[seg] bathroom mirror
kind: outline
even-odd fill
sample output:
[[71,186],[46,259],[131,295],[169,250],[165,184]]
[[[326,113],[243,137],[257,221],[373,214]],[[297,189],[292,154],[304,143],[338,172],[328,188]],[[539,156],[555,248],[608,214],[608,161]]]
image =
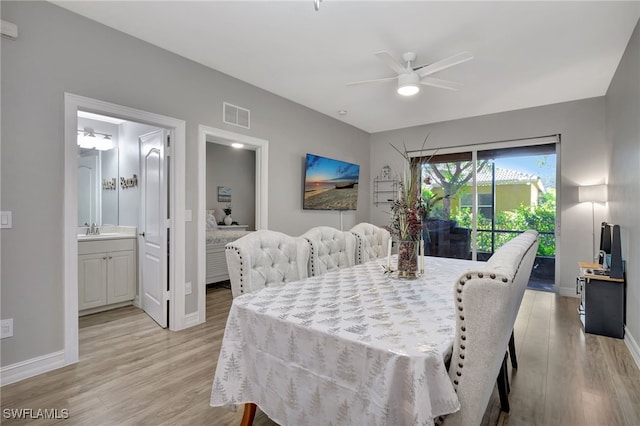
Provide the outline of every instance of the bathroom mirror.
[[140,191],[138,180],[140,173],[140,157],[139,138],[143,135],[158,131],[157,127],[92,113],[79,111],[77,120],[78,134],[78,226],[90,225],[94,223],[99,226],[109,225],[126,226],[138,226]]
[[79,111],[77,124],[78,160],[78,191],[77,195],[78,215],[78,226],[95,224],[99,226],[108,225],[119,225],[119,154],[120,124],[124,121],[89,113]]
[[118,151],[116,147],[103,151],[78,147],[78,226],[90,225],[94,223],[100,226],[105,225],[118,225],[119,197]]

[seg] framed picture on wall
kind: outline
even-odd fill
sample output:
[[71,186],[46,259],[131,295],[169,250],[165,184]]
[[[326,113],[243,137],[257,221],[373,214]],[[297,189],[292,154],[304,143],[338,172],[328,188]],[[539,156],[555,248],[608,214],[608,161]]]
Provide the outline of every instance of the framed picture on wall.
[[230,187],[222,186],[218,186],[218,194],[217,199],[218,197],[218,202],[231,202],[231,189]]

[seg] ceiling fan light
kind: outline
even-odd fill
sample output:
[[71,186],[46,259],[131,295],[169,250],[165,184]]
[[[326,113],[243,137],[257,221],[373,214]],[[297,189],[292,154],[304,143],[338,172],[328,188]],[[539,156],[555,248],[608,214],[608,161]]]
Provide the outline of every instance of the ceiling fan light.
[[397,93],[403,96],[412,96],[418,93],[420,89],[417,85],[413,84],[407,84],[403,85],[399,85],[397,91]]
[[403,96],[412,96],[418,93],[420,89],[419,84],[420,79],[417,73],[411,72],[412,73],[401,74],[398,78],[398,84],[397,93]]

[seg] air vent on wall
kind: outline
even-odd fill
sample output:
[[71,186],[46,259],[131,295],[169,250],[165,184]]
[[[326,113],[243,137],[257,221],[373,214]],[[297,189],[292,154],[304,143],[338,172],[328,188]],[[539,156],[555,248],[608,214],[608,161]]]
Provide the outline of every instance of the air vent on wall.
[[250,127],[250,110],[228,103],[223,101],[223,122],[226,123],[249,129]]

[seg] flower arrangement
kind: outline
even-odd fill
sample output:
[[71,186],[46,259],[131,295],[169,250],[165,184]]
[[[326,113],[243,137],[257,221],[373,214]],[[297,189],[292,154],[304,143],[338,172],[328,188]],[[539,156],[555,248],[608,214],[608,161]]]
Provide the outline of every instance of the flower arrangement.
[[[404,160],[404,171],[399,183],[398,199],[391,204],[391,224],[386,228],[398,242],[398,277],[402,279],[414,279],[424,270],[423,257],[424,244],[422,240],[423,216],[429,212],[437,200],[433,195],[424,194],[421,188],[421,168],[413,162],[405,145],[403,151],[391,144],[394,149],[400,153]],[[390,249],[385,272],[391,272],[390,265]],[[428,134],[423,143],[422,150],[428,138]]]
[[[417,241],[421,239],[422,223],[422,217],[428,204],[425,204],[421,191],[421,172],[419,167],[414,167],[410,156],[405,146],[403,151],[391,144],[394,149],[400,153],[404,160],[404,171],[399,183],[399,188],[398,199],[391,204],[391,224],[387,228],[393,236],[402,241]],[[428,135],[423,144],[423,149],[428,137]]]
[[231,204],[228,204],[226,208],[223,208],[224,213],[228,216],[231,215],[232,211]]

